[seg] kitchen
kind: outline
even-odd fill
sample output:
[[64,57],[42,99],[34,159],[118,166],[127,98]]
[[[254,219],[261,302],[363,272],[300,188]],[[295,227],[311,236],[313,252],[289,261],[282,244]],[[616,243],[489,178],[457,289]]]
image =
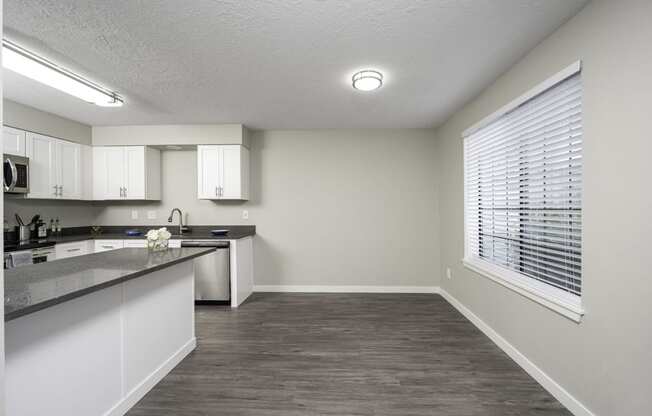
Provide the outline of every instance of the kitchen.
[[[5,362],[7,378],[7,408],[10,414],[27,414],[53,411],[57,414],[92,414],[99,410],[118,414],[134,403],[153,385],[196,347],[191,304],[226,305],[237,309],[253,292],[253,241],[255,226],[186,225],[191,217],[175,206],[166,216],[158,206],[146,206],[146,210],[130,209],[131,225],[94,226],[94,220],[84,223],[95,202],[111,204],[135,201],[159,202],[166,193],[178,192],[178,184],[168,182],[162,166],[162,153],[192,154],[199,162],[181,187],[186,190],[190,182],[197,198],[212,204],[214,200],[246,200],[249,196],[249,150],[234,139],[242,126],[228,127],[229,139],[210,137],[215,129],[205,125],[195,138],[183,131],[193,126],[171,127],[170,140],[177,134],[196,140],[196,144],[159,141],[157,146],[93,146],[33,131],[44,127],[31,124],[31,120],[57,120],[63,127],[74,122],[5,100],[3,140],[5,165],[5,210],[14,209],[15,227],[5,227],[5,329],[8,341]],[[94,369],[88,359],[78,369],[80,352],[70,345],[80,345],[101,353],[107,364],[97,363]],[[133,324],[136,332],[149,328],[146,342],[125,330],[120,335],[113,330],[118,324],[126,328]],[[44,393],[41,401],[28,401],[24,395],[26,383]],[[151,233],[163,227],[169,228],[160,254],[153,245],[160,233]],[[100,371],[105,375],[97,384],[88,380],[87,366],[94,372]],[[52,335],[36,336],[31,332],[36,327],[63,334],[53,339]],[[87,404],[67,392],[87,391],[93,399]],[[146,297],[138,279],[147,275],[149,284]],[[174,293],[165,285],[150,282],[176,280]],[[65,213],[72,206],[85,213],[80,217]],[[136,222],[141,211],[154,226]],[[65,381],[51,376],[55,368],[67,375]],[[88,302],[110,308],[108,312],[100,313]],[[151,329],[166,320],[165,331],[157,333]],[[94,318],[80,322],[69,318],[80,315]],[[12,120],[11,105],[23,113]],[[48,221],[30,210],[52,214]],[[143,351],[151,358],[149,363],[140,363]],[[134,352],[135,356],[115,355],[126,349]],[[123,302],[114,300],[116,289],[122,293]],[[30,381],[35,376],[42,382],[37,386]],[[155,135],[159,138],[165,133],[158,127]],[[138,371],[132,370],[134,360],[138,361]],[[96,397],[98,390],[107,393],[101,398]],[[68,335],[73,324],[76,329],[73,335]],[[20,124],[21,116],[28,124]],[[161,188],[165,181],[170,188]]]
[[0,329],[0,416],[318,415],[644,415],[652,405],[647,391],[650,357],[648,253],[650,195],[646,193],[650,149],[648,104],[652,3],[643,0],[574,0],[477,2],[360,0],[235,2],[202,0],[188,3],[81,0],[2,0],[1,108],[3,171],[4,267],[0,275],[5,304]]

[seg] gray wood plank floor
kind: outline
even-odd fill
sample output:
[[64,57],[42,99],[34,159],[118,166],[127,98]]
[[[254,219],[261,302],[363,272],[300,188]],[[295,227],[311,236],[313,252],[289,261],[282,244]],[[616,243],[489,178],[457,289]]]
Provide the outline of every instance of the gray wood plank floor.
[[141,400],[127,415],[134,416],[187,416],[228,415],[232,416],[365,415],[383,416],[454,415],[466,416],[479,415],[572,415],[568,411],[457,311],[438,295],[368,294],[285,294],[257,293],[238,310],[209,306],[197,307],[198,348]]

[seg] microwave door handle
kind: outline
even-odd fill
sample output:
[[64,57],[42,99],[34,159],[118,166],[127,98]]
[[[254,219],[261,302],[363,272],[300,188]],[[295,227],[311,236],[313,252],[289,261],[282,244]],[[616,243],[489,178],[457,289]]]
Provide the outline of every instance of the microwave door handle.
[[8,163],[11,171],[11,182],[8,186],[6,183],[6,179],[5,178],[4,189],[6,191],[13,191],[16,185],[17,181],[17,169],[15,165],[11,159],[7,158],[4,163]]

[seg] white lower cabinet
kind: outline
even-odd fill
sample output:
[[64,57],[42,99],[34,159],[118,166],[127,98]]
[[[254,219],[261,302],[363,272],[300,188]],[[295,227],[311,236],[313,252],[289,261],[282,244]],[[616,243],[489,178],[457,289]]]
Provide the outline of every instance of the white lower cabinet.
[[[230,240],[230,267],[231,307],[237,307],[253,293],[253,237],[247,237],[236,240]],[[76,242],[56,244],[55,250],[56,260],[77,256],[125,248],[147,248],[147,239],[130,239],[122,240],[110,239],[88,240]],[[168,248],[181,248],[181,239],[171,239],[168,244]]]
[[72,257],[84,255],[93,253],[94,249],[94,244],[93,240],[86,240],[82,241],[67,243],[61,243],[55,245],[55,254],[57,260]]
[[94,251],[95,253],[101,252],[124,248],[124,240],[95,240]]

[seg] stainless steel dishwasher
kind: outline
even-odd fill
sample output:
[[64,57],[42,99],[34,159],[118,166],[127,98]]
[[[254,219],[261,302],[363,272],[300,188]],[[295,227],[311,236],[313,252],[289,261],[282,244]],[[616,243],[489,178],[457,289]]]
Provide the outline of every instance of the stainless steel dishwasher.
[[195,286],[195,299],[196,303],[225,303],[230,301],[230,253],[228,241],[203,240],[181,240],[181,247],[216,247],[216,252],[199,257],[194,260]]

